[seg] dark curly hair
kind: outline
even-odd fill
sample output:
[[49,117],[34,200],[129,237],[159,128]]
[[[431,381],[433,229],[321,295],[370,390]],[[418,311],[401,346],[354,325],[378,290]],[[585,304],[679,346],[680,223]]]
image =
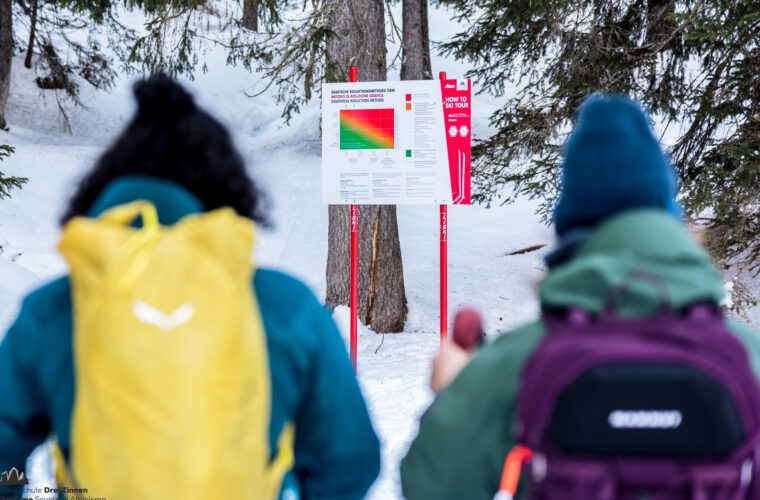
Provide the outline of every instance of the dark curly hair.
[[262,200],[261,192],[247,173],[243,159],[234,146],[226,128],[206,112],[197,107],[192,96],[181,86],[166,75],[156,74],[135,84],[133,89],[138,108],[131,122],[97,161],[94,167],[80,182],[62,218],[62,224],[73,217],[86,214],[101,192],[112,180],[123,175],[134,174],[156,177],[173,181],[183,186],[199,198],[206,210],[227,206],[232,208],[239,214],[264,225],[268,222],[261,206]]

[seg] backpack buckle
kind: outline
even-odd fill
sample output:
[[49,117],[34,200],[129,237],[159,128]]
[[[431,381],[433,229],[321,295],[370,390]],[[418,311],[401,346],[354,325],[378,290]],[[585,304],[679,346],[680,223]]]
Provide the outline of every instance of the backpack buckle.
[[534,453],[532,461],[532,477],[535,482],[542,482],[545,478],[547,474],[547,460],[545,455],[538,453]]
[[752,479],[754,464],[752,458],[747,458],[742,464],[741,468],[740,477],[740,483],[742,487],[747,487],[750,483]]

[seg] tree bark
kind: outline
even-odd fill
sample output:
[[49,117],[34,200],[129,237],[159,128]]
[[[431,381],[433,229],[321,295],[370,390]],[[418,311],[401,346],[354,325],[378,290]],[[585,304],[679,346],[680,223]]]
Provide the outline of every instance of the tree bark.
[[[395,206],[383,205],[364,205],[359,207],[359,244],[358,309],[359,319],[377,332],[385,333],[402,331],[406,320],[407,308],[403,276],[403,269]],[[349,66],[357,66],[360,81],[383,81],[387,78],[386,67],[384,4],[381,0],[330,0],[331,13],[328,27],[336,34],[327,41],[327,78],[331,81],[349,81]],[[327,304],[331,307],[350,304],[350,207],[333,205],[329,207],[328,254],[326,274],[327,286]]]
[[[645,43],[649,45],[657,46],[670,37],[677,26],[677,22],[667,17],[675,11],[676,7],[674,0],[648,0],[647,5],[647,25]],[[660,49],[666,50],[674,47],[676,41],[672,40]]]
[[402,5],[403,16],[402,39],[402,55],[401,80],[412,80],[433,79],[432,74],[429,43],[428,8],[427,0],[403,0]]
[[10,89],[10,82],[12,59],[13,44],[12,23],[12,0],[0,0],[0,129],[6,128],[5,111]]
[[258,31],[258,15],[259,13],[258,0],[243,0],[243,15],[242,24],[244,28],[254,31]]
[[38,0],[32,0],[32,9],[30,23],[30,32],[29,39],[24,65],[27,68],[31,68],[35,35],[36,31]]

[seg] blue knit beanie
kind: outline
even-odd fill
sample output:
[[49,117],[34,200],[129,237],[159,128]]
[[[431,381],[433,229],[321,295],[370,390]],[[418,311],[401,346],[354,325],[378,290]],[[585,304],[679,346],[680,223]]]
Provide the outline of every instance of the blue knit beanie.
[[680,210],[675,200],[676,187],[674,170],[650,128],[647,117],[636,103],[624,97],[604,95],[593,95],[582,105],[572,132],[565,146],[561,196],[555,210],[556,231],[561,236],[572,229],[591,228],[608,217],[629,209],[649,207],[660,208],[680,218]]

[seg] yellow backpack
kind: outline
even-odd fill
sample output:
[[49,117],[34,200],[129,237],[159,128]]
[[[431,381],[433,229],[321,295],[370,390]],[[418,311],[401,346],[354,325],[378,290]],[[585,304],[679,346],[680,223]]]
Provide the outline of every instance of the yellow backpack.
[[[264,330],[252,288],[253,267],[251,257],[254,234],[253,223],[226,208],[187,217],[170,227],[160,226],[154,205],[140,201],[111,209],[96,219],[76,217],[65,226],[59,248],[70,266],[74,312],[74,355],[76,392],[71,428],[71,453],[69,467],[59,467],[59,483],[86,490],[89,496],[118,500],[154,500],[276,499],[284,473],[293,466],[292,426],[282,433],[278,457],[270,464],[269,431],[271,383]],[[137,217],[142,216],[142,228],[130,227]]]

